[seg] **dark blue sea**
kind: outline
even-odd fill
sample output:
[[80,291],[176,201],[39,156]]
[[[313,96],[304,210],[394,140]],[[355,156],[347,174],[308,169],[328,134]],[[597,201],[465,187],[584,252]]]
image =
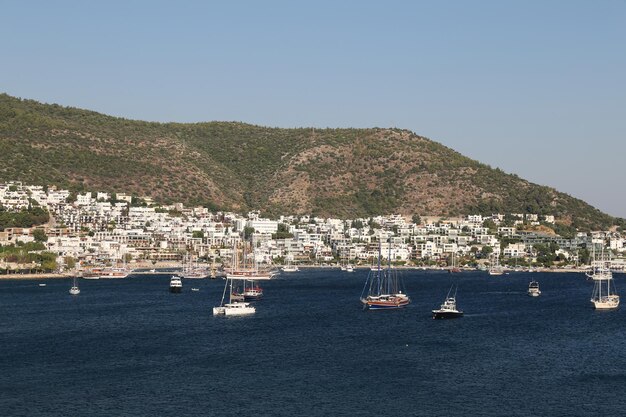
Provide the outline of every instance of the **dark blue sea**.
[[[70,280],[0,281],[0,416],[386,416],[626,416],[626,305],[613,312],[594,312],[589,301],[593,285],[580,274],[513,273],[495,278],[479,272],[455,274],[420,271],[402,272],[412,303],[407,309],[396,311],[363,311],[358,299],[368,271],[362,270],[351,274],[334,270],[308,270],[279,277],[264,284],[265,298],[257,303],[257,314],[247,317],[212,317],[212,307],[220,302],[224,280],[185,280],[182,294],[168,293],[169,275],[133,276],[123,280],[80,281],[81,295],[69,296]],[[457,300],[466,317],[454,320],[434,321],[429,312],[443,301],[452,282],[459,285]],[[538,299],[525,296],[530,278],[539,280],[543,294]],[[617,290],[626,298],[626,276],[615,275]]]

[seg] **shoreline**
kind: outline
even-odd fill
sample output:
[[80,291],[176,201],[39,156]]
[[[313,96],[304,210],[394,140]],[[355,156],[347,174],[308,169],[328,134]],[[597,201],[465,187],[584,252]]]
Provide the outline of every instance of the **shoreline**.
[[31,273],[29,274],[4,274],[0,275],[0,280],[20,280],[41,279],[58,279],[71,278],[75,275],[70,274],[56,273]]
[[[4,274],[0,275],[0,281],[5,280],[24,280],[47,279],[60,279],[73,278],[75,274],[61,273],[31,273],[29,274]],[[547,273],[584,273],[588,271],[584,269],[566,268],[554,269],[544,268],[542,269],[537,269],[536,272]],[[399,266],[394,269],[401,270],[434,271],[447,272],[447,269],[409,266]],[[329,265],[325,266],[307,265],[299,265],[299,268],[306,269],[339,269],[339,266]],[[172,273],[169,271],[157,271],[156,272],[144,271],[137,271],[131,272],[131,275],[155,275]],[[462,269],[456,274],[462,274],[465,272],[488,272],[474,269]],[[504,270],[505,274],[514,273],[534,273],[529,271],[524,271]],[[358,270],[369,270],[371,266],[354,266]],[[625,271],[612,271],[615,273],[625,273]]]

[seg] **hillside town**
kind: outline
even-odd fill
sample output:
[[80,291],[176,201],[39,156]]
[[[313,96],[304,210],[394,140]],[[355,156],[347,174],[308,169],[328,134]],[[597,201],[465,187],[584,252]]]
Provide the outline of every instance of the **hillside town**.
[[[186,207],[181,204],[162,205],[153,203],[152,198],[102,192],[73,193],[53,186],[25,185],[19,182],[0,183],[0,211],[6,213],[24,213],[36,207],[49,213],[49,220],[44,224],[29,227],[5,225],[0,229],[0,273],[40,272],[66,272],[79,268],[124,264],[130,267],[177,266],[190,255],[202,263],[228,265],[233,257],[233,251],[245,241],[252,243],[254,262],[269,266],[291,263],[303,266],[336,266],[347,263],[369,267],[378,259],[399,266],[429,268],[484,268],[496,262],[511,268],[586,269],[595,250],[610,253],[612,270],[625,270],[626,238],[623,231],[578,232],[571,236],[560,236],[554,232],[555,216],[524,213],[499,213],[488,215],[470,215],[460,218],[390,215],[354,219],[324,218],[303,215],[266,218],[256,210],[245,214],[230,212],[212,212],[203,207]],[[20,258],[7,248],[22,249],[42,256]]]

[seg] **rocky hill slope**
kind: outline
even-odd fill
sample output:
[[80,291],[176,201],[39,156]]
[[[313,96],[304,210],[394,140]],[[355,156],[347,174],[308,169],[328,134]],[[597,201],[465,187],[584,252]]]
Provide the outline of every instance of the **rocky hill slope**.
[[17,180],[34,184],[54,184],[78,190],[96,190],[147,195],[161,202],[177,201],[239,211],[258,209],[270,214],[312,214],[351,217],[388,213],[445,215],[449,216],[470,213],[512,212],[554,214],[565,224],[588,228],[607,227],[617,221],[582,201],[548,187],[540,186],[468,158],[440,144],[406,130],[394,129],[279,129],[229,122],[216,122],[188,124],[143,122],[117,118],[85,110],[41,103],[0,94],[0,181]]

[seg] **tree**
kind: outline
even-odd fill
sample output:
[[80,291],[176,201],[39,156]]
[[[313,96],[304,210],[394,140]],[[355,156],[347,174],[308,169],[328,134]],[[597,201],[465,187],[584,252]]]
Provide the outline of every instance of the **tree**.
[[64,258],[64,263],[67,269],[74,269],[76,265],[76,259],[72,257],[68,256],[67,256],[65,257]]
[[35,229],[32,233],[35,242],[45,242],[49,239],[48,238],[44,230],[40,229]]
[[204,238],[204,232],[202,231],[193,231],[192,236],[192,238]]
[[279,223],[278,226],[277,233],[273,234],[272,237],[274,239],[281,239],[292,238],[293,234],[289,232],[289,228],[287,224],[283,223]]
[[497,229],[497,227],[494,221],[490,219],[485,219],[483,222],[483,227],[487,228],[491,231],[496,231]]
[[482,256],[483,254],[483,257],[487,257],[493,252],[493,248],[490,246],[487,245],[483,246],[483,247],[481,251]]
[[362,221],[360,220],[353,220],[351,223],[351,228],[360,229],[362,229],[364,226]]
[[579,258],[579,262],[582,264],[588,264],[590,261],[590,253],[588,249],[584,248],[580,250],[579,250],[578,254]]
[[412,218],[412,222],[416,225],[422,224],[421,223],[421,217],[417,214],[413,214]]
[[254,228],[249,226],[245,226],[243,231],[244,233],[244,239],[248,239],[255,233],[255,229]]

